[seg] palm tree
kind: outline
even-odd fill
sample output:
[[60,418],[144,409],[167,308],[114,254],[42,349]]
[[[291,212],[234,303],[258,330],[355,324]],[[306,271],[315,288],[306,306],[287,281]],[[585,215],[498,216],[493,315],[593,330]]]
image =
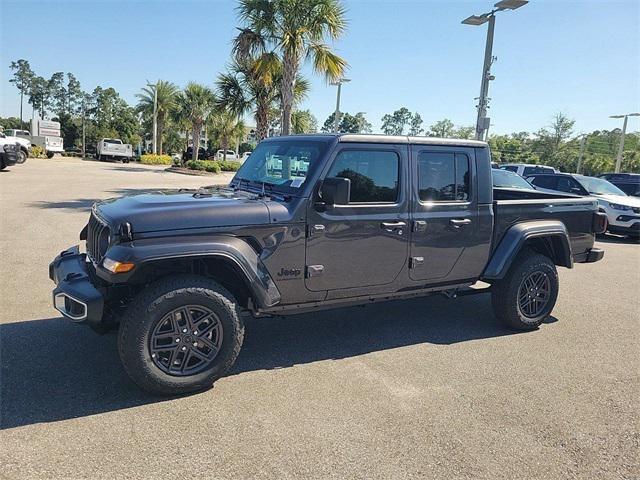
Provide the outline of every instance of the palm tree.
[[[229,68],[229,72],[219,76],[217,83],[219,97],[221,106],[238,116],[245,115],[253,106],[256,122],[256,133],[259,141],[267,137],[273,109],[276,102],[281,104],[280,85],[281,87],[283,70],[281,60],[273,53],[264,53],[258,57],[250,57],[243,60],[236,59]],[[307,80],[298,75],[294,91],[294,105],[305,98],[310,88]]]
[[240,18],[246,25],[234,41],[234,50],[236,57],[242,60],[269,51],[277,52],[283,60],[283,75],[281,87],[282,109],[282,134],[287,135],[290,131],[296,79],[302,63],[306,59],[311,59],[315,71],[323,75],[329,80],[336,80],[342,76],[347,66],[346,61],[333,52],[324,42],[326,37],[332,40],[339,38],[346,27],[345,10],[339,0],[241,0],[237,10]]
[[245,123],[237,117],[233,112],[223,109],[219,109],[211,115],[208,122],[209,130],[212,134],[219,142],[223,151],[223,160],[226,160],[226,152],[231,141],[242,140],[245,134]]
[[202,128],[209,115],[213,112],[216,104],[216,98],[212,90],[205,86],[192,82],[190,82],[178,96],[176,102],[177,117],[187,121],[191,124],[193,147],[192,160],[197,160]]
[[167,81],[159,80],[156,84],[143,88],[141,93],[135,95],[139,100],[136,110],[148,118],[153,116],[154,110],[154,97],[157,91],[157,127],[158,149],[159,153],[163,155],[163,134],[171,112],[174,108],[178,92],[178,87],[174,84]]

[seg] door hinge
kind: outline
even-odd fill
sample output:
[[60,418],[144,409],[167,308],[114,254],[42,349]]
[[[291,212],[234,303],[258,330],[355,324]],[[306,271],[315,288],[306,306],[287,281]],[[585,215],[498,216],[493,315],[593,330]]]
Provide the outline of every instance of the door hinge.
[[426,221],[420,220],[415,220],[413,223],[413,232],[422,232],[426,231],[427,223]]
[[306,267],[306,278],[316,277],[322,275],[324,270],[324,266],[322,265],[310,265]]
[[415,268],[424,264],[424,257],[412,257],[410,258],[409,267],[411,268]]

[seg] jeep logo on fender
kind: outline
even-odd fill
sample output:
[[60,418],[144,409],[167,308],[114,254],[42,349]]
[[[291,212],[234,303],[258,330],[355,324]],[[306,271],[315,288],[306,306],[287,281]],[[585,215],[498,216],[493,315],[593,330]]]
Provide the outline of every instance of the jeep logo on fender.
[[278,277],[296,277],[300,275],[302,270],[298,269],[288,269],[282,268],[280,272],[276,273]]

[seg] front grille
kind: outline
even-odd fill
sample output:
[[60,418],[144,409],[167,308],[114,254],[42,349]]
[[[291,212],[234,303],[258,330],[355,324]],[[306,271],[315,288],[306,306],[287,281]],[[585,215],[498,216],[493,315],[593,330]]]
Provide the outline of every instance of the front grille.
[[86,246],[87,254],[92,261],[96,263],[100,263],[105,255],[109,245],[109,239],[110,233],[108,225],[96,216],[94,212],[92,212],[88,224]]

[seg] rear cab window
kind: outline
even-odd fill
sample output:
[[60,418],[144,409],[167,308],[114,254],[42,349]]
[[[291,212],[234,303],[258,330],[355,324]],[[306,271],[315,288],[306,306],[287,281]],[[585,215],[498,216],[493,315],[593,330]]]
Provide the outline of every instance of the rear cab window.
[[423,151],[418,154],[417,161],[418,189],[418,195],[421,202],[469,202],[471,190],[470,171],[470,159],[465,153],[438,151]]

